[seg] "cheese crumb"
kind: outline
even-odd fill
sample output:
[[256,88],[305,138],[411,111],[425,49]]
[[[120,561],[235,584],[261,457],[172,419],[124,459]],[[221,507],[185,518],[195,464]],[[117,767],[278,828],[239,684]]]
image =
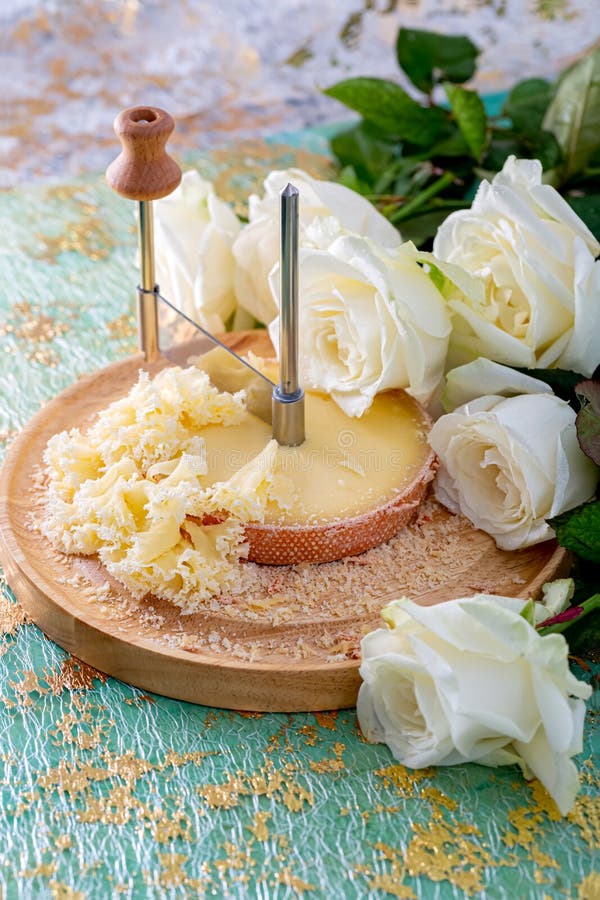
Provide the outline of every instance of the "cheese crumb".
[[143,370],[129,394],[107,407],[85,433],[76,428],[50,438],[44,456],[48,485],[46,512],[41,529],[54,546],[66,553],[89,555],[97,553],[107,570],[137,598],[151,593],[169,600],[186,613],[195,612],[204,601],[231,587],[239,571],[239,560],[247,555],[244,522],[263,521],[266,503],[274,503],[285,509],[293,495],[293,482],[275,470],[277,443],[273,441],[254,459],[225,482],[203,486],[208,471],[202,429],[209,425],[238,425],[248,414],[243,390],[233,394],[219,391],[211,385],[208,375],[194,367],[183,369],[175,367],[163,370],[152,380]]

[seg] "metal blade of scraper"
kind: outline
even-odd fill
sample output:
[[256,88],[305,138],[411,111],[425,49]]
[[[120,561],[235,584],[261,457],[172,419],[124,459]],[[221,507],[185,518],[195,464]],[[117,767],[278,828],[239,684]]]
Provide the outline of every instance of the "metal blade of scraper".
[[275,384],[262,372],[256,368],[246,359],[238,354],[225,343],[182,311],[157,291],[157,298],[160,302],[159,310],[159,327],[161,354],[179,365],[185,365],[192,356],[206,352],[216,345],[228,353],[239,363],[254,374],[265,381],[273,388]]
[[[176,365],[183,367],[193,364],[206,371],[217,388],[234,393],[240,389],[245,389],[247,409],[267,423],[272,424],[272,395],[275,385],[266,375],[237,353],[224,342],[179,309],[156,290],[160,354]],[[221,356],[215,356],[216,350],[221,351]],[[226,365],[222,357],[226,351]]]

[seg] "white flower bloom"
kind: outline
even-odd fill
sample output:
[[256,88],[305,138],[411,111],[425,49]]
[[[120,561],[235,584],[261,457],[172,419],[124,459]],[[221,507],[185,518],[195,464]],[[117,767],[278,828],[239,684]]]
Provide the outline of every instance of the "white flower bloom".
[[[429,435],[429,442],[441,461],[434,488],[437,499],[454,512],[461,512],[477,527],[493,536],[501,549],[512,550],[529,546],[553,537],[554,533],[545,520],[585,502],[593,496],[597,480],[597,468],[582,452],[577,441],[574,410],[535,379],[519,375],[487,360],[479,360],[449,373],[444,400],[465,398],[470,401],[438,419]],[[534,392],[505,398],[502,393],[514,394],[519,389]],[[482,388],[491,394],[473,400]]]
[[241,227],[239,221],[229,206],[217,196],[211,183],[202,179],[196,170],[184,173],[180,186],[169,196],[155,202],[156,264],[157,280],[164,296],[187,315],[209,330],[216,332],[224,330],[226,321],[235,310],[233,242]]
[[279,259],[280,192],[290,181],[299,191],[300,246],[326,250],[339,234],[354,232],[369,238],[386,247],[395,247],[401,242],[398,231],[371,203],[357,193],[339,184],[319,180],[298,169],[271,172],[264,182],[265,193],[262,198],[252,194],[249,199],[249,221],[235,241],[233,249],[236,261],[235,290],[240,305],[250,311],[258,320],[268,325],[277,314],[278,309],[269,285],[269,275]]
[[536,367],[556,366],[573,369],[589,376],[600,360],[600,262],[593,261],[600,251],[600,245],[583,222],[554,188],[542,183],[542,168],[539,160],[519,160],[512,155],[491,182],[482,181],[470,210],[454,212],[439,227],[434,243],[434,254],[441,259],[458,265],[483,281],[486,295],[478,302],[458,296],[451,297],[448,303],[454,314],[450,350],[452,366],[481,355],[509,365]]
[[[428,254],[421,254],[409,243],[387,251],[356,235],[336,238],[327,251],[305,250],[301,252],[301,277],[299,302],[300,348],[299,360],[301,380],[305,387],[329,393],[348,416],[360,416],[371,404],[376,393],[390,388],[404,388],[420,402],[427,403],[442,377],[451,323],[444,299],[428,274],[418,263],[419,259],[428,260]],[[278,346],[279,322],[276,318],[268,328],[272,341]],[[278,294],[278,271],[276,267],[271,274],[271,288]]]
[[369,740],[387,743],[396,759],[406,766],[453,765],[471,761],[490,766],[518,763],[528,778],[533,773],[549,791],[563,816],[572,808],[579,785],[578,774],[571,757],[581,751],[585,700],[591,693],[590,686],[575,679],[568,669],[568,647],[563,635],[541,636],[520,614],[525,604],[523,600],[482,594],[423,608],[408,600],[392,602],[382,613],[389,626],[370,633],[362,641],[361,685],[356,709],[362,731]]

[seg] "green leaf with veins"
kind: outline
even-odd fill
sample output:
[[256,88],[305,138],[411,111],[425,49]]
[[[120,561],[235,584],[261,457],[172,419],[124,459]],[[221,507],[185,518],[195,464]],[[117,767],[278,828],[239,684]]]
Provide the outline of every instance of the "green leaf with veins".
[[530,78],[519,83],[511,90],[502,108],[502,113],[511,119],[515,130],[523,134],[535,134],[541,130],[544,116],[553,94],[553,85],[541,78]]
[[563,153],[564,163],[561,169],[562,180],[566,181],[583,168],[598,150],[600,146],[600,47],[593,52],[580,60],[564,72],[559,79],[554,96],[545,114],[542,125],[543,129],[554,133]]
[[600,563],[600,499],[582,505],[548,520],[551,527],[555,530],[558,541],[565,548],[592,562]]
[[483,102],[477,93],[466,89],[460,86],[445,82],[444,88],[459,128],[462,133],[472,155],[476,160],[480,160],[487,143],[487,118]]
[[331,140],[331,148],[343,168],[350,165],[354,168],[359,178],[371,182],[387,167],[397,154],[396,144],[381,139],[373,134],[365,122],[358,124],[335,135]]
[[401,28],[398,34],[396,50],[399,64],[415,86],[426,93],[430,93],[434,85],[442,80],[458,83],[466,82],[475,73],[476,61],[480,51],[467,36],[445,35],[424,30]]
[[340,82],[325,90],[325,94],[337,100],[362,115],[365,120],[375,126],[386,136],[409,142],[418,146],[427,146],[439,138],[446,129],[447,115],[441,108],[435,107],[425,108],[412,98],[397,83],[377,78],[352,78]]

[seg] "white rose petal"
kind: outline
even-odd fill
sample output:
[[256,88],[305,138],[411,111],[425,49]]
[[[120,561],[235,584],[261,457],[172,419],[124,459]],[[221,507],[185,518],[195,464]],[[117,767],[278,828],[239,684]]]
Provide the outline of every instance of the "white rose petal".
[[279,259],[280,191],[291,181],[299,191],[300,246],[325,251],[337,237],[348,232],[355,232],[376,242],[385,247],[395,247],[401,242],[398,232],[385,217],[378,212],[371,203],[355,192],[339,184],[319,180],[298,169],[271,172],[264,183],[265,195],[261,198],[253,194],[249,200],[249,222],[237,237],[233,249],[236,261],[235,288],[239,303],[260,321],[269,324],[277,314],[278,306],[269,285],[269,276]]
[[538,160],[519,160],[511,156],[491,183],[482,182],[470,210],[454,212],[439,227],[434,243],[434,255],[464,268],[484,284],[484,298],[480,303],[468,295],[451,297],[448,302],[453,314],[453,332],[450,344],[450,367],[480,356],[510,365],[534,367],[562,366],[590,375],[599,361],[600,315],[598,292],[600,285],[600,263],[593,260],[600,250],[598,241],[555,189],[542,183],[542,168]]
[[218,198],[211,183],[206,181],[195,171],[184,172],[180,186],[169,196],[155,202],[156,264],[157,280],[164,296],[183,312],[204,327],[214,331],[223,331],[227,320],[235,310],[236,303],[233,285],[234,267],[232,244],[241,227],[237,217],[226,203]]
[[437,764],[450,765],[472,761],[491,766],[519,763],[526,775],[535,774],[551,794],[563,816],[572,808],[579,785],[577,770],[570,757],[581,751],[585,699],[591,695],[590,687],[574,678],[568,668],[568,647],[562,635],[540,636],[521,614],[526,601],[482,594],[423,608],[405,599],[391,604],[382,612],[390,626],[366,635],[362,643],[361,685],[356,710],[362,731],[369,740],[387,743],[395,757],[404,765],[417,768]]
[[442,397],[442,403],[445,410],[451,412],[459,406],[486,395],[509,397],[523,394],[552,393],[551,387],[540,380],[519,372],[514,369],[481,357],[471,363],[455,368],[446,375],[446,383]]
[[473,401],[438,419],[428,437],[441,463],[434,487],[436,498],[453,511],[462,513],[477,527],[493,536],[498,547],[507,550],[519,549],[551,538],[554,533],[545,520],[578,505],[593,497],[597,479],[597,469],[578,446],[575,428],[575,413],[567,403],[548,392],[510,397],[486,396]]
[[[300,376],[305,387],[327,392],[349,416],[360,416],[369,408],[376,393],[390,388],[403,388],[422,403],[427,403],[441,381],[451,324],[444,299],[428,274],[418,262],[419,256],[412,243],[387,251],[356,235],[336,238],[327,251],[304,250],[300,253],[302,274],[299,294],[300,348]],[[268,327],[272,341],[277,347],[279,338],[279,322],[276,318]],[[276,268],[271,275],[272,290],[278,294],[278,278]]]

